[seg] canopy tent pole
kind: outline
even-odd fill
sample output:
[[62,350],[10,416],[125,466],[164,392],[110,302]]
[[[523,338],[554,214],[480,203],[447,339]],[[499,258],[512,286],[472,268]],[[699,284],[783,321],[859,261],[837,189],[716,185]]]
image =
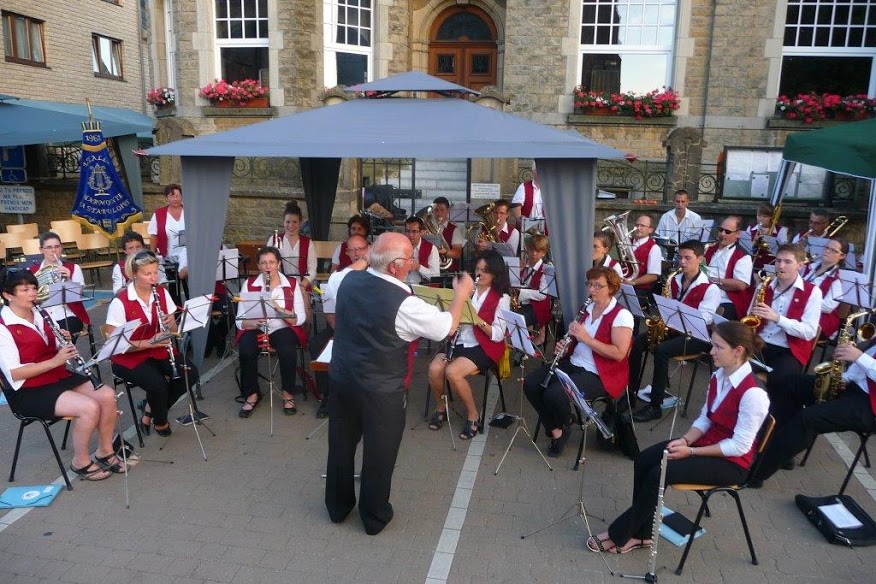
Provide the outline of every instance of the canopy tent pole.
[[864,272],[868,277],[868,281],[872,283],[876,281],[876,220],[873,219],[876,217],[876,179],[871,179],[870,184],[870,191],[864,253]]
[[773,191],[771,195],[770,202],[774,207],[780,205],[782,201],[792,174],[796,166],[795,162],[782,159],[779,170],[777,171]]

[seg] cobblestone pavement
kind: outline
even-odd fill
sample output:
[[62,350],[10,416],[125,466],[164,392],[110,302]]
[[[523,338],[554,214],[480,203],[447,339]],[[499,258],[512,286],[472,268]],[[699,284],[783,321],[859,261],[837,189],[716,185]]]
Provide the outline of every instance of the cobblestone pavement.
[[[615,580],[618,572],[644,573],[648,560],[647,551],[602,558],[586,550],[587,528],[579,518],[570,519],[522,541],[520,536],[558,518],[576,502],[581,476],[591,528],[599,530],[630,502],[631,461],[598,448],[590,429],[583,475],[573,470],[577,432],[550,472],[523,436],[519,436],[498,475],[493,474],[515,427],[488,430],[485,436],[452,447],[447,430],[432,433],[423,422],[405,434],[393,483],[394,520],[380,536],[368,537],[355,511],[342,525],[331,524],[323,505],[323,474],[327,448],[325,431],[305,439],[321,422],[315,418],[316,401],[298,399],[299,415],[282,416],[280,399],[274,399],[274,435],[269,437],[269,405],[263,401],[249,420],[238,419],[233,358],[219,366],[215,356],[204,361],[204,372],[214,369],[199,406],[212,417],[207,423],[216,435],[200,431],[209,460],[203,460],[192,428],[177,426],[169,440],[152,435],[138,452],[145,460],[129,472],[130,509],[125,508],[125,481],[120,475],[98,483],[74,482],[74,492],[63,491],[49,508],[0,512],[0,582],[18,584],[53,581],[99,583],[305,582],[446,583],[603,582]],[[826,495],[837,491],[846,467],[830,440],[821,437],[806,467],[781,472],[762,489],[741,495],[760,563],[752,566],[732,500],[722,495],[711,501],[713,517],[705,519],[706,534],[695,543],[682,576],[673,575],[682,550],[663,541],[656,562],[661,580],[685,582],[864,582],[876,571],[876,553],[829,545],[794,506],[794,494]],[[26,429],[16,485],[46,484],[58,478],[58,470],[40,428]],[[408,410],[409,427],[416,425],[424,412],[426,353],[421,349]],[[0,470],[9,469],[18,424],[5,406],[0,409]],[[876,518],[876,486],[872,470],[862,470],[870,492],[855,478],[847,491]],[[668,490],[665,505],[694,518],[699,498]],[[638,425],[640,444],[646,445],[668,436],[670,420],[656,426]],[[510,379],[504,387],[509,411],[518,412],[519,384]],[[858,446],[854,435],[834,439],[840,445]],[[523,410],[533,430],[536,417],[527,405]],[[130,426],[132,418],[124,405],[123,424]],[[105,307],[95,310],[93,318],[100,323]],[[704,387],[707,372],[701,372],[696,387]],[[497,394],[493,386],[488,409],[492,411]],[[482,380],[473,385],[480,404]],[[691,421],[678,418],[679,431]],[[172,411],[182,416],[183,402]],[[693,401],[699,408],[703,391]]]

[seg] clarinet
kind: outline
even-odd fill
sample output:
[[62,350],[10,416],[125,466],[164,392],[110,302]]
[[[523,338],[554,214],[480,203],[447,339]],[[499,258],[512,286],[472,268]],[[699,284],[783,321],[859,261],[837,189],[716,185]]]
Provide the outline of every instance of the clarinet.
[[[96,390],[103,384],[91,367],[78,354],[66,362],[66,367],[68,371],[82,375],[87,376]],[[58,345],[63,348],[72,345],[72,342],[67,339],[63,334],[59,326],[49,314],[47,310],[41,307],[35,307],[45,322],[48,323],[56,339]]]
[[[655,577],[657,554],[657,549],[663,518],[663,506],[668,458],[668,450],[664,449],[662,457],[657,503],[655,511],[652,529],[652,543],[650,553],[648,568],[648,572],[644,578],[646,582],[656,582],[656,575]],[[689,536],[693,538],[694,534]]]
[[[160,303],[157,285],[152,285],[152,291],[153,301],[156,307],[156,313],[159,324],[160,331],[169,338],[172,338],[172,334],[167,326],[164,322],[165,316]],[[172,379],[176,380],[180,378],[179,370],[176,362],[173,344],[166,345],[172,370]]]
[[[447,362],[451,361],[453,358],[454,347],[455,347],[459,337],[462,325],[460,324],[457,329],[454,335],[450,341],[450,345],[447,351],[446,350],[444,361]],[[473,292],[477,289],[477,286],[479,282],[480,275],[475,277]]]
[[[558,364],[560,360],[565,353],[566,346],[571,338],[571,333],[567,329],[567,332],[561,340],[556,343],[555,348],[555,354],[549,367],[548,372],[544,380],[540,387],[547,388]],[[588,297],[578,310],[577,316],[575,322],[582,324],[586,318],[586,310],[593,299]],[[557,350],[556,346],[562,346],[562,350]]]

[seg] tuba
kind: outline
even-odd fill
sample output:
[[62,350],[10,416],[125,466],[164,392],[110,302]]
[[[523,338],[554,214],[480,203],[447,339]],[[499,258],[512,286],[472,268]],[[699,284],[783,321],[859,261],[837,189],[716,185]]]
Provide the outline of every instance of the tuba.
[[498,231],[498,227],[494,211],[495,203],[491,202],[481,206],[474,210],[474,213],[482,219],[474,224],[471,229],[479,228],[478,242],[482,242],[499,243]]
[[[818,364],[813,370],[816,377],[814,391],[815,397],[818,402],[828,401],[837,398],[845,388],[845,382],[842,377],[846,368],[844,363],[838,360],[833,360]],[[852,342],[853,322],[862,316],[869,314],[871,310],[865,310],[851,314],[846,318],[837,338],[837,346]],[[867,341],[876,334],[876,328],[871,322],[866,322],[858,329],[856,337],[858,342]]]
[[[646,333],[646,337],[649,349],[653,352],[659,344],[665,340],[668,333],[668,327],[662,319],[658,312],[656,316],[647,318],[645,324],[647,328]],[[682,271],[678,269],[669,274],[664,283],[662,290],[662,297],[671,298],[671,283],[675,276]]]
[[[426,232],[432,235],[440,238],[440,247],[443,249],[450,249],[450,246],[443,236],[438,222],[434,217],[432,204],[416,213],[416,217],[422,221]],[[441,270],[448,270],[453,263],[453,259],[445,255],[441,254],[440,259],[439,266]]]
[[627,221],[630,211],[627,211],[618,215],[612,215],[603,220],[605,224],[601,231],[613,233],[618,255],[618,259],[621,263],[624,278],[630,279],[634,279],[638,277],[640,268],[632,250],[632,244],[630,237],[636,229],[629,229],[627,225]]
[[747,315],[740,319],[740,323],[755,329],[759,327],[761,323],[761,318],[753,314],[750,311],[756,304],[764,302],[767,288],[773,277],[772,275],[767,275],[762,280],[756,291]]

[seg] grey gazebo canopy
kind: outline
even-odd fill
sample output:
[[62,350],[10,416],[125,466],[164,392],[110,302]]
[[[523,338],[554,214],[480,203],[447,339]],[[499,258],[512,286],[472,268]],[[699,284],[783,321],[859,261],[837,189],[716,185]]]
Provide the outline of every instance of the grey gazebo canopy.
[[[624,158],[624,152],[598,144],[573,131],[560,130],[460,99],[393,98],[355,99],[336,105],[315,109],[215,134],[183,140],[149,149],[148,155],[180,155],[187,214],[187,240],[200,243],[190,247],[188,257],[191,269],[190,288],[194,295],[213,292],[214,267],[227,209],[233,163],[236,156],[300,158],[308,212],[315,226],[327,225],[331,215],[341,158],[535,158],[538,162],[540,182],[552,240],[552,254],[558,269],[558,288],[568,322],[573,317],[576,306],[586,295],[581,268],[590,265],[596,189],[596,160]],[[445,81],[420,74],[405,74],[378,81],[381,92],[416,91],[448,91]],[[204,341],[199,342],[196,354],[200,355]]]

